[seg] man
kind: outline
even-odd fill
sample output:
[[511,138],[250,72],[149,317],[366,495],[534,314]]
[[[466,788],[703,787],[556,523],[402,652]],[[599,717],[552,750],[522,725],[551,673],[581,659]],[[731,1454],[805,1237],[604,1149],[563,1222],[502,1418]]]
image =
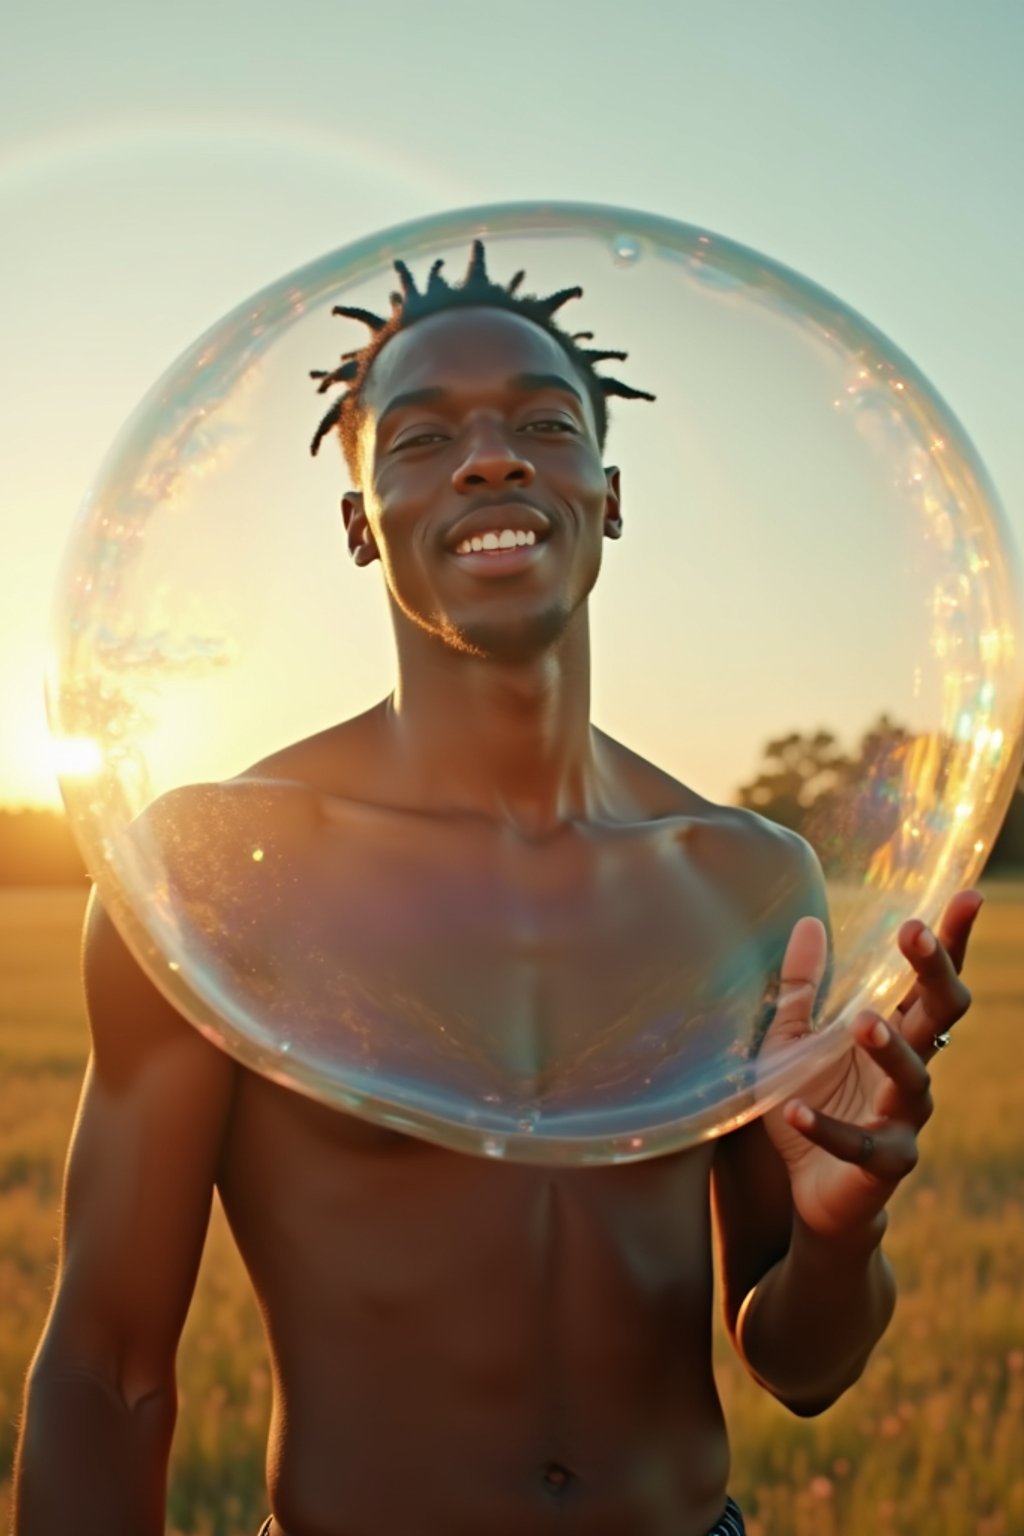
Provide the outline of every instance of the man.
[[[880,1247],[889,1197],[916,1160],[916,1136],[931,1112],[927,1062],[970,1000],[957,974],[980,898],[966,891],[951,904],[938,940],[913,921],[898,936],[918,983],[890,1025],[865,1014],[848,1056],[788,1104],[714,1143],[626,1165],[568,1169],[487,1162],[343,1115],[240,1067],[181,1019],[139,971],[98,903],[87,918],[86,983],[93,1047],[68,1168],[59,1287],[32,1369],[16,1476],[16,1536],[153,1536],[163,1528],[167,1455],[176,1412],[174,1362],[216,1184],[265,1317],[274,1371],[268,1536],[736,1536],[743,1518],[727,1494],[729,1450],[710,1362],[713,1192],[726,1316],[738,1349],[759,1381],[797,1414],[818,1413],[856,1380],[894,1309],[893,1279]],[[379,707],[272,757],[220,791],[232,803],[255,786],[289,785],[303,816],[275,830],[301,873],[305,912],[372,982],[421,997],[437,1017],[481,1020],[495,1049],[529,1048],[539,1076],[580,1024],[627,1011],[637,977],[671,965],[685,980],[770,911],[764,970],[777,972],[777,1010],[764,1048],[807,1030],[828,957],[822,877],[807,845],[748,813],[711,805],[589,725],[588,601],[606,540],[622,532],[620,471],[602,467],[606,394],[640,394],[594,373],[593,360],[550,321],[572,289],[543,302],[491,284],[478,241],[462,288],[447,288],[436,264],[422,296],[405,269],[389,323],[360,311],[375,340],[323,381],[351,385],[314,440],[337,426],[356,488],[342,502],[351,556],[359,567],[382,562],[399,646],[398,687]],[[395,925],[417,942],[388,943]]]

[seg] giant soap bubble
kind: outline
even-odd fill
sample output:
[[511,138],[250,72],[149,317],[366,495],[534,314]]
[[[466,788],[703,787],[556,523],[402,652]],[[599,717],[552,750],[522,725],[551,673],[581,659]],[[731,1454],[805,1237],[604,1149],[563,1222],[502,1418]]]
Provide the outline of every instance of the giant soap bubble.
[[[252,1070],[355,1115],[469,1153],[560,1164],[619,1162],[679,1149],[756,1116],[849,1046],[847,1024],[863,1006],[889,1007],[910,978],[894,939],[907,916],[931,919],[983,863],[1013,788],[1024,699],[1017,578],[996,496],[965,431],[915,366],[880,333],[823,289],[757,253],[701,229],[632,211],[568,204],[520,204],[437,215],[352,244],[271,285],[214,326],[157,383],[117,439],[79,516],[60,578],[48,692],[53,732],[73,750],[61,787],[98,891],[141,965],[188,1020]],[[439,258],[456,284],[479,236],[492,280],[540,297],[579,285],[554,320],[622,360],[594,364],[654,400],[612,398],[604,464],[620,466],[625,537],[608,544],[590,603],[594,725],[686,786],[694,806],[744,804],[799,829],[817,853],[827,880],[836,963],[809,1037],[781,1051],[761,1052],[771,945],[792,893],[739,867],[717,885],[699,857],[716,827],[716,811],[570,829],[567,835],[649,840],[667,884],[546,882],[540,846],[493,871],[494,827],[389,803],[387,786],[353,795],[332,729],[388,697],[396,668],[382,565],[353,563],[338,503],[352,481],[334,441],[310,458],[308,442],[332,396],[318,399],[307,375],[369,339],[358,320],[331,315],[336,305],[385,315],[400,258],[422,290]]]

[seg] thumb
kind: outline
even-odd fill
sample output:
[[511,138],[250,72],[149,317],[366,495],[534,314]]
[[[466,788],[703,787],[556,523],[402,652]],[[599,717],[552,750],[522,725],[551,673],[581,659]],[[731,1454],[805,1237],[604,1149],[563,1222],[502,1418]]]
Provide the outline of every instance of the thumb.
[[765,1038],[761,1054],[779,1048],[811,1032],[814,1005],[826,970],[828,958],[828,937],[824,924],[817,918],[809,916],[800,919],[794,926],[782,961],[774,1017]]

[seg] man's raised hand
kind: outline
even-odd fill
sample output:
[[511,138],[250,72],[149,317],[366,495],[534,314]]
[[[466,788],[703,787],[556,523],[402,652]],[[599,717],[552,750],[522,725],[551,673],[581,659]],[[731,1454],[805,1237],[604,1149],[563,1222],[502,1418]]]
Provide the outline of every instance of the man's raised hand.
[[[968,890],[952,898],[935,936],[919,919],[904,923],[898,936],[899,949],[915,969],[912,990],[888,1021],[874,1011],[863,1011],[852,1024],[850,1050],[806,1084],[797,1096],[765,1114],[765,1127],[789,1171],[795,1210],[806,1226],[821,1236],[857,1240],[877,1223],[894,1190],[918,1162],[917,1138],[933,1109],[928,1065],[952,1026],[968,1009],[971,997],[959,976],[973,924],[982,903],[980,893]],[[762,1058],[811,1032],[813,1007],[827,965],[828,941],[823,923],[809,916],[795,924],[783,959],[775,1016],[762,1047]]]

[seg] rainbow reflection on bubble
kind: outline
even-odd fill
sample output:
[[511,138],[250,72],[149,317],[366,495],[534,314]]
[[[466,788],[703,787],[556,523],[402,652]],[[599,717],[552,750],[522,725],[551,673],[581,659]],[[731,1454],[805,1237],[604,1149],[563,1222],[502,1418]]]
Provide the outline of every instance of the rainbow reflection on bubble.
[[[678,1149],[751,1119],[847,1047],[846,1025],[858,1009],[895,999],[908,977],[893,940],[905,917],[935,918],[947,898],[982,867],[1020,770],[1024,692],[1019,575],[995,491],[962,426],[913,364],[880,333],[823,289],[765,257],[707,231],[643,213],[573,204],[523,204],[446,213],[360,240],[272,284],[215,325],[159,380],[123,430],[80,514],[59,580],[48,695],[54,736],[92,745],[88,771],[64,774],[66,806],[99,891],[141,964],[186,1018],[249,1068],[346,1111],[466,1153],[572,1165],[628,1160]],[[305,376],[329,354],[364,342],[330,316],[333,304],[385,308],[397,255],[422,276],[438,256],[459,273],[478,234],[499,281],[523,266],[531,293],[582,285],[570,325],[629,352],[628,378],[658,398],[641,408],[614,403],[606,460],[621,466],[627,536],[608,553],[592,601],[595,722],[705,796],[728,804],[745,785],[747,804],[797,824],[825,867],[835,939],[835,972],[811,1037],[760,1060],[758,927],[767,910],[721,926],[705,966],[679,979],[630,972],[636,949],[623,948],[616,995],[547,1035],[535,1016],[454,1014],[443,987],[415,971],[416,931],[388,954],[386,911],[358,953],[301,903],[303,875],[277,830],[293,807],[294,785],[221,786],[252,764],[372,705],[392,687],[394,667],[381,572],[351,567],[336,506],[347,480],[337,453],[305,451],[317,414]],[[433,941],[457,963],[472,891],[451,893],[451,931],[431,912]],[[338,851],[338,902],[357,848],[359,824]]]

